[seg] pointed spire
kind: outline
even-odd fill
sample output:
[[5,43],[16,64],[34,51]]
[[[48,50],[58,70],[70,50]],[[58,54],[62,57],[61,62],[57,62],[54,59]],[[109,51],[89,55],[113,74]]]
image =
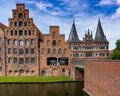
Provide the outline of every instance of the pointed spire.
[[75,19],[73,19],[73,23],[72,26],[69,37],[67,41],[68,42],[79,42],[79,40],[76,29],[75,23]]
[[97,30],[96,31],[95,39],[93,40],[98,41],[107,41],[106,36],[104,34],[101,24],[100,17],[98,20]]

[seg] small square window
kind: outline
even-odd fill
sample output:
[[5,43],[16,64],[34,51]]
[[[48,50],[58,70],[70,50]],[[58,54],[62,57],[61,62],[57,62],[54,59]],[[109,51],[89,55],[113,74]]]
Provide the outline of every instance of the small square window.
[[22,13],[19,13],[18,17],[20,18],[24,18],[23,17]]

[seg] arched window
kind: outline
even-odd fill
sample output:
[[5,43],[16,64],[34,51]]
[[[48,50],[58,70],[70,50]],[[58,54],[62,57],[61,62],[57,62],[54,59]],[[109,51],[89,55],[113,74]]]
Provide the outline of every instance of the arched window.
[[0,65],[0,71],[2,71],[2,67]]
[[25,45],[29,45],[29,40],[27,38],[25,41]]
[[19,27],[23,26],[23,22],[21,20],[19,23]]
[[13,41],[14,46],[15,45],[17,45],[17,40],[15,38]]
[[61,46],[61,40],[58,41],[58,46]]
[[18,18],[23,18],[23,17],[22,13],[19,13],[18,16]]
[[52,37],[54,39],[56,39],[56,32],[53,32]]
[[56,46],[56,40],[53,40],[53,41],[52,45],[55,46]]
[[8,54],[12,54],[12,49],[10,47],[8,50]]
[[10,58],[12,57],[8,58],[8,63],[12,63],[12,58]]
[[67,50],[67,49],[65,47],[64,52],[65,55]]
[[60,47],[58,50],[58,54],[62,54],[62,49]]
[[12,43],[13,42],[9,39],[8,41],[8,45],[11,45]]
[[19,45],[24,45],[23,40],[19,40]]
[[53,54],[56,54],[56,49],[53,49]]
[[19,30],[19,36],[22,36],[23,35],[23,31],[21,30]]
[[24,59],[23,58],[19,58],[19,64],[24,64]]
[[14,61],[15,65],[17,62],[17,58],[15,56]]
[[29,58],[27,57],[26,56],[25,63],[29,63]]
[[0,56],[0,64],[2,62],[2,58]]
[[47,46],[50,46],[50,40],[47,40]]
[[62,72],[65,72],[65,69],[63,67]]
[[31,39],[31,45],[34,45],[35,44],[35,40],[33,39]]
[[31,63],[35,63],[35,58],[32,57],[31,59]]
[[17,54],[17,48],[14,49],[14,54]]
[[24,54],[24,50],[23,49],[19,49],[19,53],[20,55]]
[[47,54],[50,54],[50,48],[47,49]]

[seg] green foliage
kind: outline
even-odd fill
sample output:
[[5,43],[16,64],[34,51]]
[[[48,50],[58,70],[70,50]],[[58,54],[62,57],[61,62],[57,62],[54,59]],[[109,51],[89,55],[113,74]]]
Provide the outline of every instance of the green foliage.
[[116,47],[110,55],[110,59],[116,60],[120,60],[120,38],[118,41],[117,39],[116,46]]
[[57,77],[51,76],[0,76],[0,83],[6,83],[4,82],[13,83],[20,83],[24,82],[22,83],[26,82],[28,83],[31,82],[29,83],[36,82],[60,82],[65,81],[69,81],[73,80],[69,77],[61,76]]

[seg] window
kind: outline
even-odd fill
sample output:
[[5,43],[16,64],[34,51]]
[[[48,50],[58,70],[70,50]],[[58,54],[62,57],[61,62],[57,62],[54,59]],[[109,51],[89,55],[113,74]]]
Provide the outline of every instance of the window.
[[65,69],[63,67],[62,72],[65,72]]
[[17,22],[14,22],[14,26],[17,26]]
[[0,65],[0,71],[2,71],[2,67]]
[[0,56],[0,64],[2,62],[2,58]]
[[50,40],[47,40],[47,46],[50,46]]
[[61,46],[61,40],[58,41],[58,46]]
[[29,35],[31,35],[31,30],[29,30]]
[[25,37],[27,34],[27,30],[25,30]]
[[64,54],[66,54],[67,49],[64,49]]
[[62,54],[62,49],[60,47],[58,50],[58,54]]
[[23,31],[21,30],[19,30],[19,36],[22,36],[23,35]]
[[12,49],[10,47],[8,50],[8,54],[12,54]]
[[19,64],[24,64],[24,59],[22,58],[19,59]]
[[27,38],[25,41],[25,45],[29,45],[29,40]]
[[79,53],[73,53],[73,57],[79,57]]
[[68,58],[62,57],[63,58],[59,58],[58,61],[60,65],[68,65]]
[[24,50],[23,49],[19,49],[19,53],[20,55],[24,54]]
[[54,31],[52,37],[54,39],[56,39],[56,33]]
[[8,41],[8,45],[11,45],[12,43],[13,42],[9,39]]
[[17,39],[13,40],[13,44],[16,45],[17,45],[17,40],[15,40]]
[[23,18],[23,17],[22,13],[19,13],[18,16],[18,18]]
[[29,53],[29,49],[27,47],[25,50],[25,54],[28,54]]
[[50,48],[47,49],[47,54],[50,54]]
[[53,40],[53,44],[51,45],[56,46],[56,40]]
[[11,36],[13,36],[13,31],[11,29]]
[[92,52],[86,52],[86,57],[92,57]]
[[2,48],[0,48],[0,52],[2,52]]
[[12,57],[8,58],[8,63],[12,63],[12,58],[10,58]]
[[15,65],[17,62],[17,58],[15,56],[14,61]]
[[19,45],[24,45],[23,40],[19,40]]
[[47,57],[47,65],[57,65],[57,58],[53,57],[49,57],[48,59]]
[[17,35],[17,31],[15,29],[15,35]]
[[26,56],[25,63],[29,63],[29,58],[27,57]]
[[14,52],[14,54],[17,54],[17,49],[15,47]]
[[33,38],[31,41],[31,45],[34,45],[35,41]]
[[53,49],[53,54],[56,54],[56,49]]
[[32,57],[31,59],[31,63],[35,63],[35,58]]
[[27,22],[24,22],[24,26],[27,26]]
[[34,54],[34,48],[31,49],[31,54]]
[[23,26],[23,22],[21,20],[19,23],[19,27]]

